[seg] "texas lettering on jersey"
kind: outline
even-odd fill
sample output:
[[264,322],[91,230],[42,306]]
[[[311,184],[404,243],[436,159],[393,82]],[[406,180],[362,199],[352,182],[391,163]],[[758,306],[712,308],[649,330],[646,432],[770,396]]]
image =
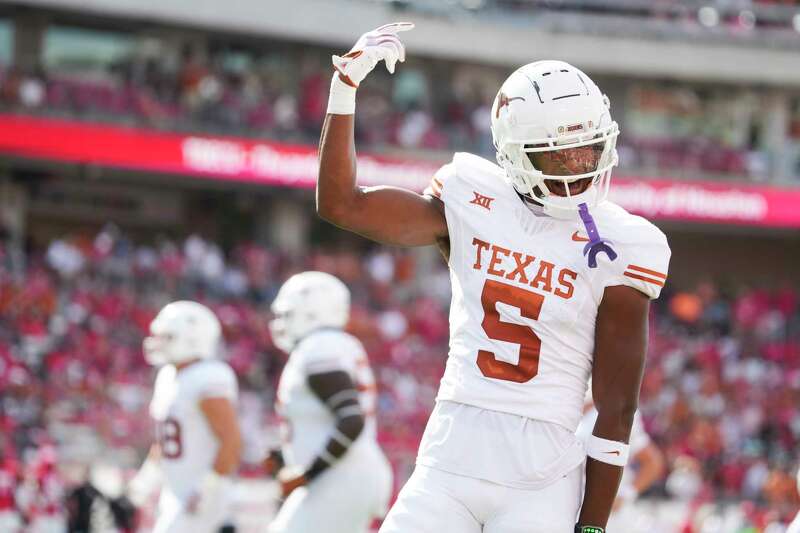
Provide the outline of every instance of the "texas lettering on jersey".
[[474,236],[472,243],[476,250],[476,258],[472,268],[485,272],[489,276],[529,285],[534,288],[546,292],[551,293],[564,299],[571,299],[574,293],[574,281],[578,279],[578,274],[570,269],[557,267],[554,263],[536,257],[524,252],[517,251],[484,241]]

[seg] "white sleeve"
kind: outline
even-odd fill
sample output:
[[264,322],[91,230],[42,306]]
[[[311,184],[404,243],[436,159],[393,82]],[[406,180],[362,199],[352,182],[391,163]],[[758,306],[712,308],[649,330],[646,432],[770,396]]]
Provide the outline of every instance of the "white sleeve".
[[457,169],[455,163],[451,162],[444,165],[434,174],[428,186],[423,192],[423,194],[435,197],[445,202],[446,198],[445,191],[448,186],[448,182],[452,181],[452,177],[456,175]]
[[671,252],[665,237],[654,225],[648,232],[643,232],[630,241],[619,247],[617,259],[613,262],[602,261],[605,266],[606,274],[603,287],[624,285],[637,289],[652,299],[657,299],[666,282]]
[[198,387],[198,397],[203,398],[226,398],[232,401],[236,400],[238,393],[238,385],[236,376],[231,367],[225,363],[219,362],[219,363],[209,367]]

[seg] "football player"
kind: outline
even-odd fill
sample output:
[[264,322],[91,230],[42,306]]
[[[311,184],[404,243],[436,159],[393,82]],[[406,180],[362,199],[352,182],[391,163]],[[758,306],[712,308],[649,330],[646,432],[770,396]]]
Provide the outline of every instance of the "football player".
[[[624,531],[634,533],[640,531],[650,531],[650,524],[646,517],[640,515],[633,504],[641,493],[648,489],[661,478],[665,470],[665,463],[663,454],[657,445],[652,441],[644,428],[639,411],[634,416],[629,440],[630,452],[630,463],[635,465],[635,469],[625,468],[612,512],[607,525],[610,531]],[[585,409],[585,413],[576,432],[580,440],[587,443],[597,419],[597,411],[594,407],[594,403],[589,396]]]
[[135,504],[141,505],[159,481],[163,479],[154,533],[216,533],[229,517],[232,479],[240,460],[241,438],[235,406],[238,393],[237,378],[230,366],[217,358],[221,343],[221,325],[213,312],[201,304],[190,301],[176,301],[165,306],[150,324],[150,334],[143,343],[145,357],[149,363],[160,367],[156,378],[150,413],[156,424],[156,441],[141,468],[129,485],[128,496]]
[[294,275],[284,283],[272,305],[274,316],[270,329],[276,346],[290,355],[281,375],[277,392],[277,410],[284,422],[282,430],[283,446],[280,460],[285,464],[278,476],[285,501],[269,529],[270,533],[365,533],[374,519],[384,517],[393,487],[391,469],[376,441],[376,385],[364,348],[357,339],[342,330],[349,319],[350,292],[340,280],[329,274],[311,271]]
[[[391,74],[406,55],[398,34],[414,27],[411,23],[392,23],[363,35],[346,55],[333,57],[334,70],[327,113],[321,137],[316,211],[327,221],[382,243],[409,246],[437,244],[448,260],[452,286],[449,356],[435,407],[421,441],[416,468],[381,527],[381,533],[430,533],[601,532],[605,528],[629,453],[629,435],[637,405],[646,349],[649,304],[665,283],[670,252],[665,236],[654,225],[607,200],[611,171],[617,162],[616,141],[619,131],[610,114],[609,100],[586,74],[564,61],[538,61],[519,68],[500,86],[489,118],[499,164],[462,152],[436,172],[424,194],[393,187],[359,187],[354,139],[354,116],[358,86],[381,59]],[[598,416],[586,451],[575,435],[590,374]],[[580,493],[585,455],[585,497]]]

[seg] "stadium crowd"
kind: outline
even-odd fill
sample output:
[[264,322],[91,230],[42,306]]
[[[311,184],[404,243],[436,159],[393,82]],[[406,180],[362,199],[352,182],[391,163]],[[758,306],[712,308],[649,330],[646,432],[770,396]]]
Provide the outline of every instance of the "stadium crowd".
[[[0,68],[0,110],[135,125],[168,130],[252,136],[306,144],[316,143],[325,113],[330,76],[329,58],[320,50],[281,43],[265,51],[222,49],[205,57],[188,47],[176,59],[166,60],[157,47],[148,54],[136,53],[108,64],[89,66],[66,63],[32,71],[13,67]],[[750,95],[677,84],[622,84],[616,83],[624,97],[614,98],[614,112],[624,131],[619,143],[623,171],[683,178],[727,176],[763,180],[774,174],[779,177],[800,175],[800,162],[772,171],[772,159],[781,160],[752,138],[757,118],[750,111],[761,105]],[[494,159],[490,128],[490,109],[496,91],[506,73],[502,69],[461,64],[442,78],[444,65],[432,60],[411,61],[393,77],[381,70],[360,90],[356,132],[358,147],[376,151],[434,152],[439,155],[461,149]],[[800,123],[800,107],[787,126],[790,138],[796,134],[795,123]],[[729,111],[743,118],[733,123],[721,120]]]
[[[77,236],[52,241],[46,249],[22,255],[9,246],[0,247],[0,444],[0,511],[16,507],[29,519],[63,519],[65,509],[60,498],[66,488],[53,464],[93,460],[120,449],[141,457],[152,437],[146,412],[154,372],[142,358],[140,346],[151,318],[160,306],[175,298],[193,298],[210,304],[223,322],[227,358],[240,378],[243,428],[250,442],[243,469],[257,476],[263,445],[255,442],[274,421],[270,415],[276,381],[285,358],[272,344],[267,327],[269,302],[287,275],[308,268],[336,273],[353,289],[354,305],[350,329],[365,342],[379,382],[379,438],[394,466],[398,485],[409,475],[423,427],[432,405],[447,353],[449,285],[445,266],[424,266],[417,255],[404,251],[374,251],[363,255],[350,250],[312,249],[304,259],[246,242],[225,253],[215,243],[194,235],[181,242],[166,240],[147,245],[134,244],[111,225],[95,237]],[[640,405],[646,427],[667,456],[670,471],[651,496],[690,500],[695,510],[712,501],[736,501],[742,494],[742,531],[763,531],[768,524],[789,520],[798,504],[794,480],[800,436],[800,294],[789,287],[771,290],[738,286],[721,289],[708,281],[687,292],[668,290],[653,308],[650,349]],[[82,427],[96,434],[103,448],[77,449],[64,439],[63,427]],[[693,528],[688,516],[685,533],[705,531]]]

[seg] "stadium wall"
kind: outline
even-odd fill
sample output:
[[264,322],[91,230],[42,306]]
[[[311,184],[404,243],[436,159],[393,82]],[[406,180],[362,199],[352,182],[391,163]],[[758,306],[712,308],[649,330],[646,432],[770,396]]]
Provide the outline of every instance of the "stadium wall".
[[[393,20],[412,19],[418,27],[404,38],[410,54],[423,52],[427,56],[503,65],[520,65],[535,59],[552,57],[572,62],[594,73],[629,75],[640,77],[667,77],[675,79],[758,84],[767,86],[800,87],[800,69],[796,68],[799,50],[749,46],[745,42],[732,46],[728,43],[706,43],[700,48],[693,42],[680,39],[647,39],[622,35],[593,35],[583,31],[567,32],[546,31],[526,22],[524,16],[513,25],[508,18],[446,17],[436,14],[393,10],[389,2],[372,2],[356,0],[304,0],[280,1],[240,0],[221,8],[216,0],[17,0],[16,5],[72,10],[99,15],[190,26],[230,32],[279,37],[340,48],[349,47],[358,34]],[[348,24],[330,24],[334,21],[347,20]]]

